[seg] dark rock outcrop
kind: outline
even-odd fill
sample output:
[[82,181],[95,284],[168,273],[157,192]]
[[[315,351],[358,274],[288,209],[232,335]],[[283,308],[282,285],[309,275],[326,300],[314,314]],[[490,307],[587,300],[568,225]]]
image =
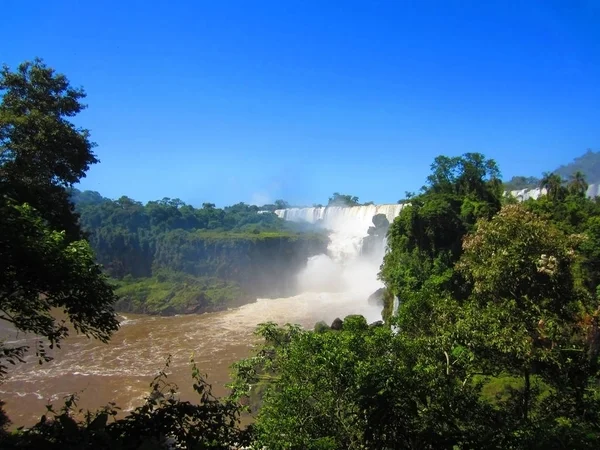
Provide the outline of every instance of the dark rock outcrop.
[[385,288],[381,288],[379,289],[369,296],[368,300],[368,304],[371,305],[384,307],[384,295],[386,290]]
[[342,330],[343,326],[343,322],[340,318],[336,318],[332,323],[331,328],[333,330],[338,330],[336,331]]

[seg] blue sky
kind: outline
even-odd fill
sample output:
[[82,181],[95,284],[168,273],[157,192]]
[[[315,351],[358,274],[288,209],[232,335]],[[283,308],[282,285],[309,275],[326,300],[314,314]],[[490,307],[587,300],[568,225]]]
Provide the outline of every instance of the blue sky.
[[144,201],[166,197],[178,198],[195,205],[209,200],[221,206],[241,201],[262,203],[282,197],[296,204],[324,203],[334,191],[360,196],[361,201],[394,202],[422,186],[434,156],[479,151],[497,161],[506,179],[516,174],[536,175],[573,159],[589,148],[600,150],[600,1],[361,1],[78,1],[4,0],[0,20],[3,40],[0,61],[14,67],[21,61],[38,56],[87,91],[89,108],[77,118],[77,123],[90,129],[101,163],[92,168],[80,188],[96,190],[110,198],[126,195]]

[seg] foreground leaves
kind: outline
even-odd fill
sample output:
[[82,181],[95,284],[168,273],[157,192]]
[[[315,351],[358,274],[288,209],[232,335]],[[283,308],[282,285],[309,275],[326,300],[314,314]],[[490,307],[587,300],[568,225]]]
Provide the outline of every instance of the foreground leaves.
[[[222,401],[212,395],[210,387],[192,360],[192,379],[199,398],[196,403],[179,400],[176,385],[169,383],[167,377],[168,361],[166,366],[151,383],[151,391],[144,404],[122,418],[118,418],[119,407],[112,403],[102,410],[92,413],[77,410],[76,396],[70,396],[61,410],[55,412],[50,405],[48,411],[33,428],[19,430],[15,434],[2,436],[2,448],[9,449],[101,449],[109,448],[118,450],[179,448],[184,449],[227,449],[248,444],[248,434],[239,427],[240,406],[228,400]],[[84,414],[84,419],[80,421],[75,418]]]

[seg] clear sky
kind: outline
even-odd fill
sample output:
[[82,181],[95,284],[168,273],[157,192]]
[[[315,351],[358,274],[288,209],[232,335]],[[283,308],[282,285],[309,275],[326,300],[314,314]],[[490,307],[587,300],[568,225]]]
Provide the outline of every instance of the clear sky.
[[324,203],[334,191],[360,196],[360,201],[393,202],[422,186],[434,156],[479,151],[497,161],[506,179],[516,174],[536,175],[570,161],[588,148],[600,150],[600,0],[452,1],[294,1],[288,0],[266,1],[126,1],[2,0],[0,61],[13,67],[24,60],[38,56],[87,91],[89,108],[77,118],[77,123],[90,129],[101,163],[93,167],[79,188],[96,190],[111,199],[124,195],[143,201],[167,197],[178,198],[195,205],[209,200],[221,206],[241,201],[257,204],[283,197],[293,203]]

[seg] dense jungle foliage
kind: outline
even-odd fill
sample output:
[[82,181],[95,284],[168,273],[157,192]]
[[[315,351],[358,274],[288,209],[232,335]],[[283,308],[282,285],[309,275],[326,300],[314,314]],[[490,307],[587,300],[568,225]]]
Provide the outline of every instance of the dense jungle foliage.
[[[521,204],[504,196],[497,165],[479,154],[467,154],[462,157],[437,157],[423,193],[413,197],[391,226],[388,235],[390,248],[380,272],[388,290],[386,316],[389,325],[368,325],[362,317],[350,316],[327,327],[321,324],[311,331],[265,323],[256,331],[266,341],[254,356],[234,365],[233,397],[245,399],[258,410],[253,434],[258,448],[283,449],[436,448],[541,449],[597,448],[600,443],[600,390],[599,367],[600,335],[598,291],[600,202],[584,197],[585,185],[574,179],[569,186],[553,182],[548,196]],[[391,301],[395,296],[401,301],[398,310],[392,315]]]
[[[197,403],[182,402],[162,370],[153,382],[145,404],[117,418],[117,404],[92,413],[78,412],[74,396],[59,410],[49,409],[34,427],[8,431],[9,420],[0,409],[0,447],[10,449],[158,449],[171,448],[368,449],[596,449],[600,444],[600,311],[598,299],[600,278],[600,202],[585,197],[586,182],[580,173],[564,184],[559,174],[548,174],[542,179],[549,195],[520,204],[505,196],[496,162],[474,153],[456,157],[437,157],[424,189],[410,201],[391,225],[378,220],[371,234],[387,229],[389,248],[379,275],[386,285],[386,323],[367,324],[362,316],[351,316],[311,331],[292,325],[261,324],[256,333],[264,339],[252,356],[234,364],[230,397],[216,399],[192,360],[192,382],[199,397]],[[33,332],[57,346],[69,331],[51,312],[62,309],[77,331],[106,341],[118,327],[112,307],[116,297],[82,232],[69,200],[69,190],[96,161],[87,131],[76,128],[68,119],[82,110],[83,91],[71,88],[66,78],[37,60],[0,73],[0,183],[2,207],[0,242],[0,319],[21,332]],[[162,296],[152,297],[156,291],[169,291],[187,308],[191,290],[215,291],[205,300],[213,303],[229,287],[211,279],[205,267],[166,249],[166,260],[181,272],[173,272],[155,262],[162,239],[171,239],[189,255],[232,254],[241,246],[247,254],[263,242],[281,242],[281,229],[239,233],[232,229],[165,228],[155,234],[151,222],[144,224],[144,206],[129,205],[111,210],[117,219],[123,209],[126,220],[114,222],[103,232],[88,228],[90,242],[114,244],[120,239],[133,239],[141,252],[133,257],[144,261],[145,246],[154,241],[150,278],[139,279],[122,271],[120,289],[143,290],[160,309]],[[17,363],[28,349],[0,346],[0,378],[6,375],[6,363]],[[245,403],[259,407],[253,426],[241,427],[239,420]],[[119,253],[112,271],[136,265]],[[46,358],[43,346],[36,349],[41,362]],[[299,235],[288,232],[285,247]],[[400,300],[396,311],[390,306],[393,298]]]

